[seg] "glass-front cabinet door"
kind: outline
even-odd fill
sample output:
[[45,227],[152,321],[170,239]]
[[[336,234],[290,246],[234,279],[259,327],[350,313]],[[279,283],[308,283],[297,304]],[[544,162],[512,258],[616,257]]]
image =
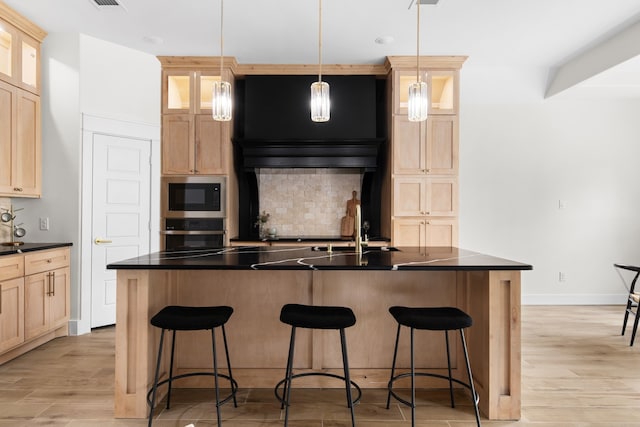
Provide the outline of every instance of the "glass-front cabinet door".
[[0,74],[7,80],[12,80],[13,76],[13,69],[15,60],[14,57],[15,33],[8,24],[1,20],[0,21]]
[[28,89],[39,91],[39,82],[40,78],[39,73],[40,52],[39,45],[35,40],[23,36],[21,42],[20,62],[21,76],[21,84],[28,86]]
[[163,114],[211,114],[212,110],[212,103],[211,105],[213,83],[220,80],[219,72],[165,70],[163,73]]
[[162,112],[165,114],[178,113],[176,114],[193,113],[192,102],[194,91],[194,72],[190,71],[172,71],[163,71],[163,81],[162,100],[163,108]]
[[[456,71],[446,70],[421,70],[421,80],[427,83],[429,91],[429,102],[430,100],[429,114],[440,115],[457,114],[458,84],[456,77]],[[395,93],[394,108],[395,114],[407,114],[408,104],[408,91],[409,85],[415,82],[417,77],[415,71],[404,70],[396,72],[396,80],[394,86]]]

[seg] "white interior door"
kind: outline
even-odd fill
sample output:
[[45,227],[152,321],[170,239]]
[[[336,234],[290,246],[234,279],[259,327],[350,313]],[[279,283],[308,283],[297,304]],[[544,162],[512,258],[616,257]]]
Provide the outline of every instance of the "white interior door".
[[93,138],[92,226],[92,246],[91,323],[92,328],[115,323],[116,281],[116,271],[106,269],[107,264],[124,259],[138,256],[149,252],[150,214],[150,164],[151,142],[147,140],[94,133]]

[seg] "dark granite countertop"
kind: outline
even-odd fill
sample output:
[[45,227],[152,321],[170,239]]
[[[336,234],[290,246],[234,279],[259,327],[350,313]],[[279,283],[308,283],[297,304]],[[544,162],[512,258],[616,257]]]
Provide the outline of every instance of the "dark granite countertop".
[[532,270],[531,265],[453,247],[434,247],[420,248],[412,247],[390,248],[365,248],[360,256],[353,248],[333,247],[333,252],[328,254],[325,246],[291,247],[282,246],[274,247],[243,246],[217,249],[170,252],[158,252],[106,265],[108,269],[192,269],[261,270],[265,269],[280,270],[437,270],[462,271],[483,270]]
[[[346,244],[350,242],[353,243],[354,241],[352,237],[330,236],[281,236],[280,235],[273,237],[267,237],[263,239],[244,239],[239,237],[229,239],[233,242],[279,242],[283,243],[292,242],[343,242]],[[387,238],[379,238],[371,237],[368,241],[375,242],[388,242],[391,240]]]
[[0,256],[7,255],[30,252],[40,250],[53,249],[61,247],[72,246],[72,243],[24,243],[23,245],[15,246],[8,246],[0,245]]

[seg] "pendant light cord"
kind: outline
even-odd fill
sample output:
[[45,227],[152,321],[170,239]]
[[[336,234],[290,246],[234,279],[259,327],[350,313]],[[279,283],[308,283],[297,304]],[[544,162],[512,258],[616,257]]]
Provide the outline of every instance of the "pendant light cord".
[[220,15],[220,78],[222,82],[223,80],[223,20],[224,4],[224,0],[221,0]]
[[318,78],[320,83],[322,80],[322,0],[319,0],[319,32],[318,30],[319,36],[319,44],[318,42],[319,47],[318,51],[319,73]]
[[416,76],[417,82],[421,82],[420,73],[420,18],[420,0],[416,0],[417,10],[417,41],[416,46],[417,44],[416,63]]

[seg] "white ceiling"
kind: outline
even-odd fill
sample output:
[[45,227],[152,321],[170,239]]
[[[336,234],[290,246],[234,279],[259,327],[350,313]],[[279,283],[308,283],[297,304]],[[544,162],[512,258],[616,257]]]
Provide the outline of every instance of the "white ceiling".
[[[437,6],[421,6],[421,55],[469,55],[466,65],[532,67],[552,72],[627,28],[640,23],[640,0],[441,0]],[[123,6],[96,7],[93,0],[3,0],[11,7],[49,32],[78,32],[155,55],[197,55],[214,56],[220,54],[220,0],[118,0]],[[253,1],[227,0],[224,5],[224,53],[244,64],[258,63],[311,64],[318,62],[318,0],[287,0]],[[412,0],[323,0],[323,63],[361,64],[382,62],[386,55],[416,55],[416,7],[408,8]],[[614,85],[617,91],[627,96],[632,92],[640,97],[640,59],[635,59],[581,83],[577,87],[599,90]],[[378,37],[390,37],[394,40],[387,44],[376,44]]]

